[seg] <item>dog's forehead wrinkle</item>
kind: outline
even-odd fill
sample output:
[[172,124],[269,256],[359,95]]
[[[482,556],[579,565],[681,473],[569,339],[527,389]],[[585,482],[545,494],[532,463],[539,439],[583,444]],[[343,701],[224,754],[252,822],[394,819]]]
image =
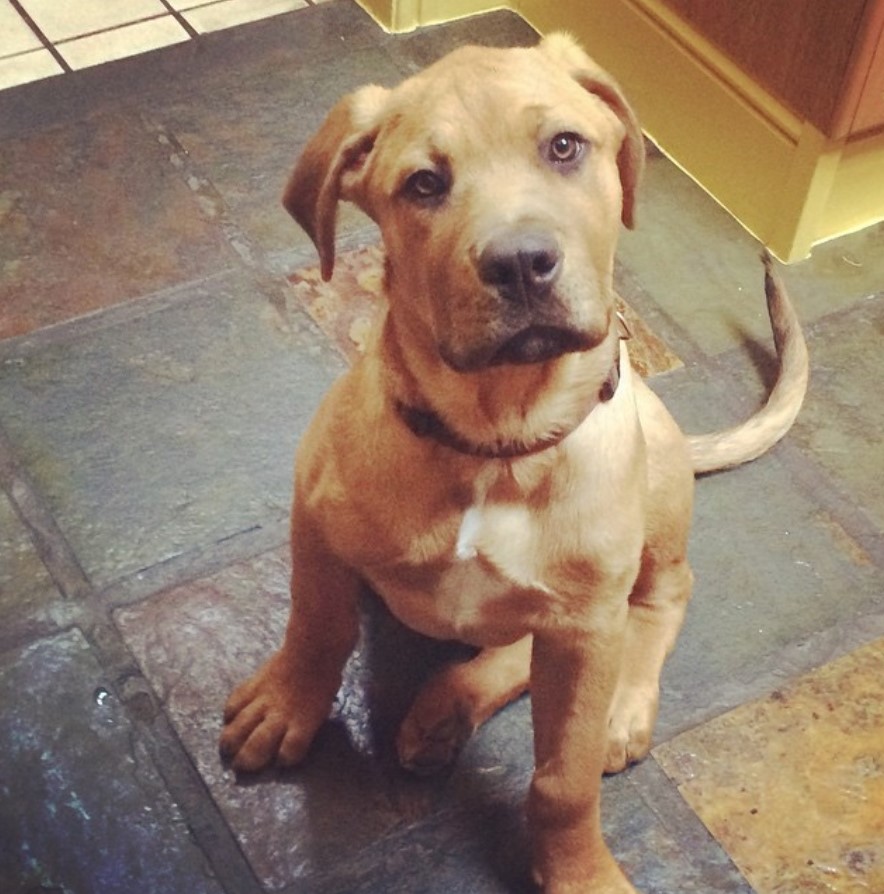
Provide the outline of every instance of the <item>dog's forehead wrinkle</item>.
[[[424,167],[437,168],[449,165],[456,177],[461,169],[480,177],[488,166],[517,165],[521,168],[538,163],[541,144],[562,132],[576,132],[596,148],[606,143],[605,118],[599,119],[595,103],[588,97],[580,103],[534,95],[526,102],[522,90],[511,95],[506,87],[478,86],[474,77],[448,91],[432,91],[432,96],[409,97],[386,119],[378,148],[401,173],[410,173]],[[499,114],[502,107],[508,110],[506,115]],[[512,176],[518,177],[519,171],[511,171]]]
[[457,116],[480,121],[489,110],[495,119],[506,118],[500,110],[542,101],[553,93],[554,81],[561,80],[559,87],[573,83],[571,79],[544,66],[516,64],[512,51],[485,50],[475,53],[476,47],[465,47],[404,82],[395,91],[395,106],[401,111],[429,118],[454,120]]

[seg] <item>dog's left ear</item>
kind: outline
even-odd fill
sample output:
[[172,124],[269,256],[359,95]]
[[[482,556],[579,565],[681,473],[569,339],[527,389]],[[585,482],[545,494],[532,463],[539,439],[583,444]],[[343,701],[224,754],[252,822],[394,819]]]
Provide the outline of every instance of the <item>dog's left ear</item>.
[[585,53],[571,36],[561,31],[546,36],[539,45],[539,51],[567,70],[572,77],[588,91],[598,96],[619,118],[625,129],[625,136],[617,158],[623,196],[621,218],[624,225],[631,230],[634,226],[637,190],[644,166],[645,156],[644,140],[636,117],[626,100],[617,82]]
[[284,191],[283,205],[308,234],[318,250],[323,280],[329,280],[332,276],[335,254],[334,247],[338,201],[350,200],[365,208],[365,198],[362,189],[367,160],[373,148],[379,127],[376,123],[388,93],[385,88],[370,84],[341,99],[331,110],[317,133],[311,138],[298,160]]

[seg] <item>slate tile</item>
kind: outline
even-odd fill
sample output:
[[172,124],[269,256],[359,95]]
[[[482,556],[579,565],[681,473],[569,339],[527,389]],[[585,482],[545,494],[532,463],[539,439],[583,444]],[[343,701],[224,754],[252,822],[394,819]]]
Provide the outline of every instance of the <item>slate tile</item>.
[[188,833],[186,823],[161,780],[80,632],[73,630],[54,638],[38,641],[24,649],[0,656],[0,702],[5,706],[0,738],[0,887],[8,892],[57,890],[129,894],[134,890],[163,892],[188,891],[218,894],[223,890]]
[[848,892],[884,890],[884,757],[882,734],[884,727],[884,640],[879,640],[774,691],[765,699],[742,706],[659,747],[654,753],[684,796],[749,879],[758,894],[781,892]]
[[0,618],[16,613],[34,613],[48,605],[60,595],[34,547],[33,541],[5,494],[0,491]]
[[808,399],[791,437],[827,471],[855,504],[861,506],[880,531],[884,527],[884,477],[882,473],[881,433],[884,429],[884,408],[880,399],[880,362],[876,348],[870,347],[870,339],[880,338],[884,331],[884,291],[844,313],[832,315],[814,326],[809,344],[812,360],[812,379]]
[[462,45],[471,44],[500,47],[523,46],[533,46],[540,39],[533,28],[514,12],[502,9],[479,16],[469,17],[437,26],[422,27],[399,37],[388,46],[392,56],[401,62],[407,74],[411,74],[431,64],[444,55]]
[[[282,208],[281,199],[288,176],[306,142],[316,131],[335,102],[345,94],[367,83],[396,84],[402,75],[382,48],[351,51],[345,66],[336,58],[309,65],[287,50],[256,57],[239,69],[220,69],[181,96],[172,95],[152,104],[151,119],[179,144],[190,165],[215,188],[226,203],[237,226],[266,254],[271,269],[280,270],[292,264],[291,258],[316,257],[308,237]],[[341,235],[368,241],[376,237],[375,224],[346,202],[342,207],[337,229]]]
[[620,836],[615,840],[614,848],[627,865],[644,865],[637,880],[642,887],[665,894],[673,891],[690,890],[702,894],[754,894],[750,886],[728,855],[683,799],[654,758],[650,756],[617,778],[629,783],[640,800],[639,810],[629,798],[614,798],[615,810],[623,810],[646,823],[648,809],[661,828],[653,834],[664,840],[659,848],[654,838]]
[[634,773],[628,773],[605,779],[603,785],[603,824],[611,849],[633,882],[643,894],[670,894],[675,891],[685,894],[751,894],[750,888],[718,845],[709,837],[702,841],[694,840],[690,849],[685,848],[682,832],[671,816],[654,810],[648,801],[641,785],[633,783]]
[[325,347],[306,315],[291,312],[283,319],[253,280],[244,274],[230,272],[48,336],[0,345],[0,416],[22,464],[45,497],[88,576],[100,587],[120,578],[244,530],[286,519],[290,502],[292,461],[296,440],[342,362]]
[[297,306],[305,308],[320,328],[351,362],[364,352],[371,339],[371,335],[382,316],[385,306],[383,295],[383,248],[378,244],[370,244],[353,251],[337,253],[333,280],[324,283],[318,265],[307,266],[294,271],[288,278],[287,298]]
[[231,263],[234,257],[220,229],[204,215],[188,186],[179,176],[136,113],[117,112],[80,119],[75,125],[0,141],[0,301],[0,339],[22,334],[211,273]]

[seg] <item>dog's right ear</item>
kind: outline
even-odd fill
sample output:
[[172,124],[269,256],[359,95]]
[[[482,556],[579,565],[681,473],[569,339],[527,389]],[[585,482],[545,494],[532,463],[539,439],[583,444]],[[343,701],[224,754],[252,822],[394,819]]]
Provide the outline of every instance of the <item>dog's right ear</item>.
[[334,265],[334,247],[337,206],[340,200],[354,201],[361,206],[365,205],[362,189],[367,160],[373,148],[379,128],[380,113],[389,91],[379,86],[369,85],[343,98],[334,106],[316,134],[311,138],[297,162],[284,191],[283,205],[313,240],[319,254],[323,280],[331,279]]

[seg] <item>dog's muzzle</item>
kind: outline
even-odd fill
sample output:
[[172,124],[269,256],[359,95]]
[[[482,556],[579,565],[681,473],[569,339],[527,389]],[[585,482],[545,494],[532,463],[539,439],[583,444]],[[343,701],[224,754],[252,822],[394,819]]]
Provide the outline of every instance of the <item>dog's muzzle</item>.
[[562,265],[562,254],[557,241],[552,234],[539,230],[519,230],[505,231],[491,239],[483,249],[477,261],[477,268],[481,282],[495,290],[505,302],[529,306],[546,298],[559,276]]
[[587,313],[587,307],[575,308],[558,291],[565,260],[563,251],[554,233],[542,227],[522,226],[502,230],[491,237],[474,257],[475,271],[485,291],[486,304],[482,308],[483,325],[470,345],[439,344],[440,355],[449,366],[459,372],[473,372],[500,365],[529,365],[554,360],[566,354],[591,350],[606,338],[610,320],[608,312]]
[[489,366],[508,364],[529,364],[542,362],[558,358],[567,353],[584,351],[594,347],[597,341],[585,333],[572,329],[542,325],[533,325],[525,328],[507,340],[490,358],[488,362]]

